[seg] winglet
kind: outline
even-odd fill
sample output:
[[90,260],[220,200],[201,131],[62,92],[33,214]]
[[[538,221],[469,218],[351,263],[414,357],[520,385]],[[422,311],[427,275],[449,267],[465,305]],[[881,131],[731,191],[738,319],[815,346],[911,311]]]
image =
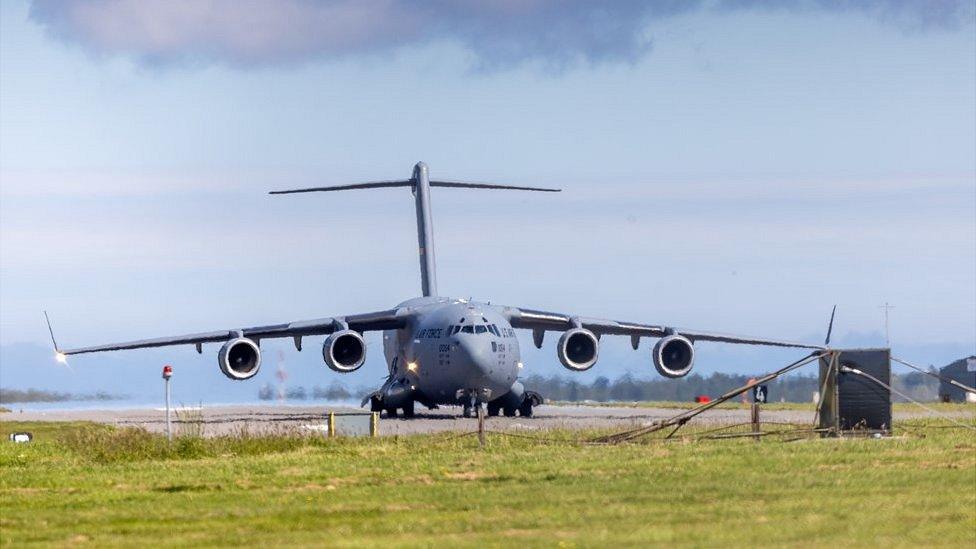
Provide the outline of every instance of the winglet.
[[837,305],[835,304],[833,307],[829,322],[828,328],[826,336],[824,345],[829,347],[832,331]]
[[65,363],[67,359],[65,354],[61,352],[61,351],[56,341],[48,314],[45,309],[44,314],[47,325],[52,342],[53,347],[56,354],[56,359],[58,362]]

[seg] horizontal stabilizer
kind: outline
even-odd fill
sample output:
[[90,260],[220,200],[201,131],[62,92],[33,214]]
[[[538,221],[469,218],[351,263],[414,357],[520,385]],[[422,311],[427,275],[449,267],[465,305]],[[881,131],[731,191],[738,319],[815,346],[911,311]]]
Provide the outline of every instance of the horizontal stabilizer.
[[286,190],[270,191],[269,194],[287,194],[313,192],[323,192],[362,189],[392,187],[412,187],[414,184],[413,180],[397,180],[393,181],[386,181],[370,182],[333,186],[316,187]]
[[[289,194],[313,192],[325,192],[377,188],[400,187],[412,187],[416,184],[414,180],[398,180],[394,181],[388,181],[368,182],[344,185],[317,187],[271,191],[268,193],[274,195],[281,194]],[[500,184],[467,182],[449,181],[430,181],[429,186],[434,187],[515,190],[547,192],[560,192],[562,189],[537,187],[504,185]]]
[[440,181],[430,180],[430,187],[470,188],[485,189],[520,190],[529,191],[552,192],[561,192],[561,189],[551,188],[504,185],[500,184],[467,182],[445,181]]

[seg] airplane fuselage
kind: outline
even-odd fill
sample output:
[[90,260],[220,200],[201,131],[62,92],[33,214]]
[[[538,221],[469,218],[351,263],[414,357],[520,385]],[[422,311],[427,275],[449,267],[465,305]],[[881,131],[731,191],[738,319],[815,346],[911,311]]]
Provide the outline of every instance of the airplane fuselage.
[[480,402],[493,401],[514,391],[520,400],[522,389],[517,380],[521,364],[518,339],[509,322],[491,305],[466,300],[436,297],[420,297],[403,302],[397,309],[411,312],[411,321],[403,328],[385,331],[383,335],[385,357],[390,375],[385,398],[390,403],[407,397],[428,404],[462,404],[473,397]]

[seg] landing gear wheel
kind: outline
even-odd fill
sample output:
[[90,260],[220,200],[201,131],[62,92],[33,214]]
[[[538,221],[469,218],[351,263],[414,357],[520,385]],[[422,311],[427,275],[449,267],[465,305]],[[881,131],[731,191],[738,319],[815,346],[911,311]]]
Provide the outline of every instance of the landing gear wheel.
[[522,417],[532,417],[533,413],[533,407],[531,399],[527,399],[519,406],[519,412]]
[[415,402],[411,401],[403,407],[403,418],[413,418],[415,414],[414,403]]
[[504,410],[504,415],[507,417],[512,417],[516,416],[517,408],[513,407],[505,407]]
[[501,406],[493,403],[487,403],[487,415],[493,417],[498,416],[501,410]]
[[468,418],[472,417],[473,411],[473,407],[470,405],[464,405],[463,408],[462,415],[464,418]]
[[392,418],[397,418],[397,409],[393,408],[389,408],[387,409],[386,410],[387,414],[387,418],[394,419]]
[[370,398],[370,408],[371,412],[383,412],[382,402],[379,398],[374,396]]

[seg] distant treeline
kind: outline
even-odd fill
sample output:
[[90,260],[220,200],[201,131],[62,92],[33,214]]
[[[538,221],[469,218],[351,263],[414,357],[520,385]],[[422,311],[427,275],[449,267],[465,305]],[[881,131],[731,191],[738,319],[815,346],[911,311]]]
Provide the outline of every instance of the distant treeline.
[[[583,383],[566,376],[545,376],[534,375],[521,380],[526,388],[541,393],[546,400],[569,401],[667,401],[692,402],[699,394],[714,398],[732,389],[746,384],[753,376],[733,374],[713,373],[707,376],[693,374],[678,380],[661,378],[643,379],[626,374],[613,381],[606,377],[598,377],[591,383]],[[268,383],[259,390],[259,398],[263,400],[358,400],[374,389],[366,388],[348,389],[339,383],[334,383],[327,388],[315,387],[309,390],[300,386],[276,387]],[[790,375],[768,383],[768,398],[770,402],[810,402],[819,389],[817,376]],[[919,401],[935,401],[938,397],[938,380],[920,373],[893,375],[893,387]],[[893,394],[893,401],[904,400]]]
[[294,386],[276,387],[269,383],[259,388],[258,397],[262,400],[273,400],[277,399],[292,400],[305,400],[309,399],[316,400],[346,401],[360,398],[359,393],[365,394],[370,391],[364,389],[358,390],[354,393],[339,383],[334,383],[326,388],[316,386],[309,390],[302,386]]
[[[667,401],[692,402],[699,394],[715,398],[734,388],[743,386],[755,376],[720,373],[713,373],[707,376],[693,374],[681,379],[639,379],[627,374],[612,381],[605,377],[599,377],[589,384],[579,382],[564,376],[531,376],[522,380],[526,388],[537,391],[547,399],[567,401]],[[820,390],[818,378],[812,375],[790,375],[767,383],[769,402],[811,402],[814,394]],[[904,375],[894,375],[892,384],[895,389],[918,401],[935,401],[938,397],[938,380],[920,373],[912,373]],[[893,401],[904,400],[893,394]]]
[[[591,383],[582,383],[565,376],[546,377],[535,375],[522,380],[526,388],[540,393],[548,400],[571,401],[664,401],[693,402],[698,395],[705,395],[714,398],[732,389],[746,384],[754,376],[717,373],[706,376],[693,374],[681,379],[654,378],[645,379],[626,374],[614,380],[602,376],[597,378]],[[816,376],[788,376],[767,384],[769,401],[809,402],[814,392],[819,389]]]
[[101,391],[89,394],[76,394],[43,390],[30,388],[25,390],[0,388],[0,403],[49,402],[80,401],[102,401],[117,400],[123,397]]

